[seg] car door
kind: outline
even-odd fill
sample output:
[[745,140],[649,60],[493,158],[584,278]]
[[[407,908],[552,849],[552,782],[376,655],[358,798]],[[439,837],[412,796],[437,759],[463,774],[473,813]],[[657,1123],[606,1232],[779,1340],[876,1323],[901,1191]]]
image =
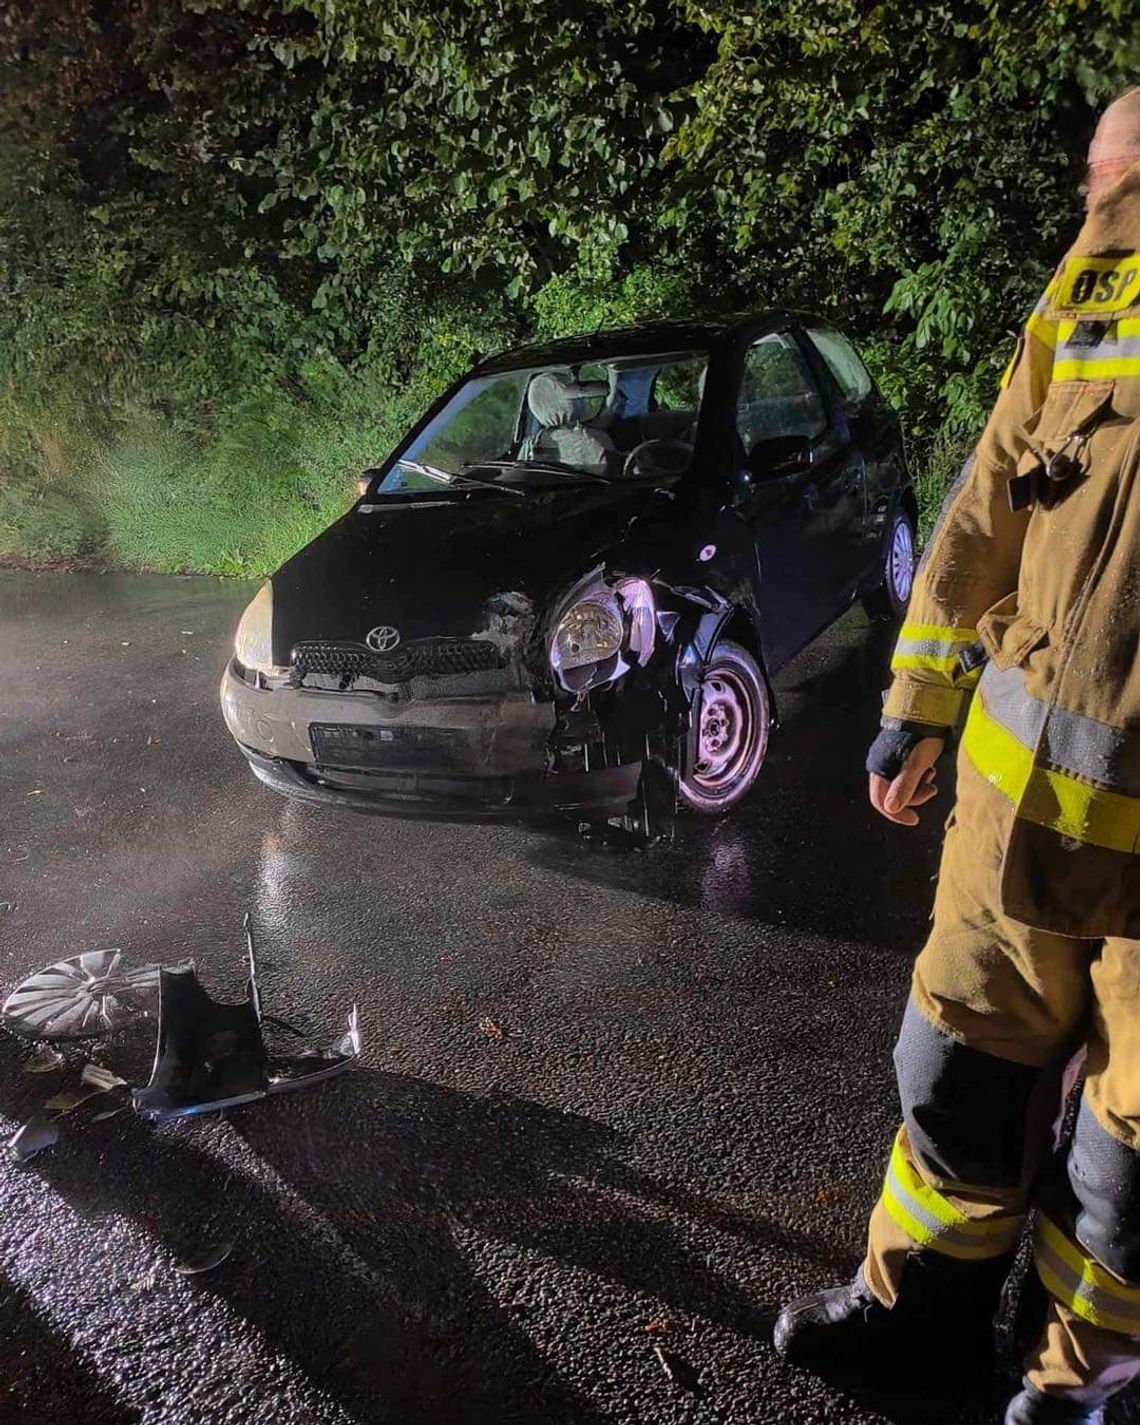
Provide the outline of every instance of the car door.
[[863,582],[880,577],[886,520],[905,481],[905,465],[899,419],[877,389],[868,370],[850,341],[835,329],[818,321],[807,321],[803,333],[828,372],[841,407],[851,443],[864,463],[865,508],[859,552],[859,573]]
[[733,503],[755,539],[761,567],[760,600],[768,659],[772,667],[784,663],[850,602],[860,566],[864,505],[862,461],[825,397],[805,355],[791,330],[780,330],[757,339],[745,353],[736,409],[736,448]]

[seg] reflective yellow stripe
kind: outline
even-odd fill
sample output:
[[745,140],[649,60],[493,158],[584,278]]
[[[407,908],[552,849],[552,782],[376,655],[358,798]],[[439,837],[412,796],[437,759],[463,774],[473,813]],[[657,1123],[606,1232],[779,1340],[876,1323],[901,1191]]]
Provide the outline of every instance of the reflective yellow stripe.
[[1081,1318],[1106,1329],[1133,1336],[1140,1335],[1140,1288],[1122,1283],[1098,1263],[1088,1257],[1048,1218],[1039,1213],[1035,1233],[1035,1267],[1049,1293]]
[[980,667],[967,673],[961,673],[958,655],[944,657],[921,654],[896,653],[892,658],[891,667],[893,671],[908,669],[936,672],[951,680],[956,688],[972,688],[978,681],[982,671]]
[[1114,356],[1110,354],[1098,357],[1093,347],[1087,354],[1077,358],[1058,358],[1053,367],[1053,380],[1060,381],[1123,378],[1140,376],[1140,356]]
[[953,1203],[924,1181],[906,1154],[901,1131],[895,1141],[883,1190],[882,1203],[889,1215],[916,1244],[949,1256],[969,1260],[998,1256],[1012,1248],[1020,1231],[1022,1215],[1004,1215],[981,1219],[970,1218]]
[[1140,846],[1140,799],[1093,787],[1061,772],[1039,767],[1034,769],[1018,812],[1021,817],[1050,827],[1063,836],[1125,853],[1135,853]]
[[962,675],[958,660],[961,651],[977,640],[977,630],[973,628],[913,623],[904,623],[900,631],[891,664],[893,670],[911,669],[936,673],[955,685],[970,686],[978,680],[975,675]]
[[1015,805],[1019,817],[1050,828],[1068,838],[1118,851],[1135,852],[1140,844],[1140,799],[1096,788],[1070,775],[1035,765],[1034,751],[1022,744],[985,710],[983,693],[974,701],[963,737],[963,749],[981,775]]

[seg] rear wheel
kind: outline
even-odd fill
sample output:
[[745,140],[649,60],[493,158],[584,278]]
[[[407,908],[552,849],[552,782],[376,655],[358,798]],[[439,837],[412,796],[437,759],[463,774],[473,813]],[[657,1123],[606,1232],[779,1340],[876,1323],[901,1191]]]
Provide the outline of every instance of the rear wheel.
[[893,516],[882,555],[882,582],[864,600],[864,605],[871,617],[894,620],[901,618],[906,608],[913,585],[916,559],[915,554],[916,541],[913,522],[905,509],[898,509]]
[[769,696],[763,674],[749,651],[727,639],[715,646],[701,679],[699,725],[691,742],[679,782],[679,794],[686,805],[702,813],[722,812],[738,803],[754,785],[766,754],[771,721]]

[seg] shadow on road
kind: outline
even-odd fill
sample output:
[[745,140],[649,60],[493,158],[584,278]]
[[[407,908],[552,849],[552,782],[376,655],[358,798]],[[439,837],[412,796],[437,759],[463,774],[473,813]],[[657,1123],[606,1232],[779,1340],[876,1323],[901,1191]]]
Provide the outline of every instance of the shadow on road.
[[[422,1419],[441,1425],[494,1421],[587,1423],[600,1418],[589,1401],[558,1376],[514,1315],[544,1315],[542,1265],[531,1256],[516,1273],[517,1297],[491,1295],[464,1245],[469,1233],[493,1252],[519,1248],[621,1283],[674,1311],[702,1316],[761,1340],[767,1337],[775,1303],[760,1304],[684,1244],[686,1222],[731,1233],[753,1248],[772,1244],[825,1264],[836,1260],[827,1244],[642,1175],[618,1158],[625,1137],[588,1119],[504,1094],[473,1095],[403,1075],[361,1069],[326,1090],[234,1111],[228,1124],[271,1175],[237,1170],[208,1149],[217,1126],[189,1123],[159,1132],[127,1114],[99,1126],[76,1119],[64,1142],[28,1166],[89,1221],[113,1214],[131,1219],[178,1259],[223,1235],[237,1240],[232,1258],[190,1288],[219,1296],[318,1385],[363,1420]],[[15,1045],[0,1039],[0,1097],[5,1114],[24,1117],[44,1094],[19,1073]]]
[[0,1279],[0,1342],[6,1343],[0,1347],[0,1419],[8,1425],[35,1425],[73,1419],[77,1401],[83,1404],[83,1425],[133,1425],[142,1418],[139,1411],[125,1404],[114,1389],[101,1380],[96,1370],[85,1363],[65,1336],[56,1332],[26,1290],[4,1275]]

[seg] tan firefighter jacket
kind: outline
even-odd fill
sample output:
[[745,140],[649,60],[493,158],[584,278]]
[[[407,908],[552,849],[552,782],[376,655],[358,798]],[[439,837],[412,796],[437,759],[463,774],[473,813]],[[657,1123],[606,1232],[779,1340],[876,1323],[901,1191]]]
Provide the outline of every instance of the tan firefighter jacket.
[[1002,865],[1002,910],[1023,923],[1071,936],[1140,938],[1140,425],[1140,175],[1138,164],[1099,201],[1031,316],[975,455],[947,499],[919,570],[892,664],[894,680],[885,705],[885,717],[963,729],[961,753],[1016,810]]

